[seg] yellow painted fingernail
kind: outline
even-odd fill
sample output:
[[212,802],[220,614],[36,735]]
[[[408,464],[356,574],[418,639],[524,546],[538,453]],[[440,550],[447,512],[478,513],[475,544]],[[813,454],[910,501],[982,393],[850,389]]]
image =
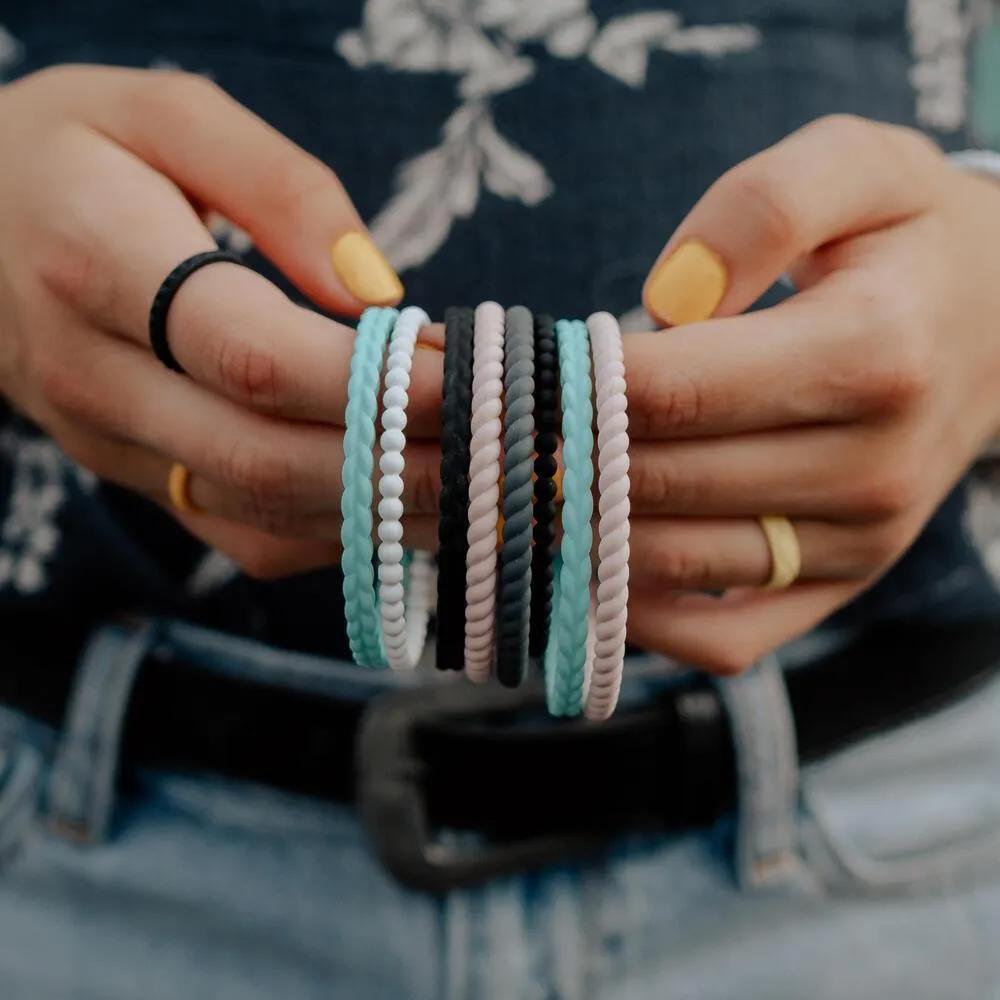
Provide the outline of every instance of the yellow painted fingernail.
[[333,246],[331,254],[334,269],[347,290],[367,305],[378,306],[394,305],[402,299],[404,291],[401,281],[387,260],[365,233],[356,231],[345,234]]
[[679,325],[707,320],[714,314],[726,292],[728,281],[727,269],[721,258],[701,242],[692,240],[682,244],[660,264],[648,280],[645,295],[647,308],[655,317],[672,325]]

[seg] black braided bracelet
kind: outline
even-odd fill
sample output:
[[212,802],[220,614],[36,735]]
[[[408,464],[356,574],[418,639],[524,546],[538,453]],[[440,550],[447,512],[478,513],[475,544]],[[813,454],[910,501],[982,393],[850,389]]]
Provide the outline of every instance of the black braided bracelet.
[[167,335],[167,323],[170,306],[183,283],[201,268],[214,263],[234,263],[246,267],[245,262],[239,257],[228,251],[217,249],[199,253],[189,257],[176,266],[165,278],[154,297],[149,316],[149,334],[150,344],[154,354],[161,363],[169,369],[180,374],[186,374],[184,369],[177,360],[170,347]]
[[462,670],[464,666],[465,616],[469,513],[469,486],[474,312],[466,308],[451,308],[446,311],[445,328],[444,378],[441,445],[442,449],[440,502],[436,650],[436,665],[439,670]]
[[524,681],[527,672],[532,568],[533,477],[534,465],[534,324],[531,312],[520,305],[508,310],[505,331],[503,541],[500,558],[500,576],[497,606],[497,642],[496,671],[499,682],[506,687],[516,687]]
[[535,318],[535,448],[534,521],[531,578],[531,599],[529,652],[534,657],[543,656],[548,639],[553,587],[557,485],[556,481],[559,420],[558,395],[558,354],[552,317],[545,315]]

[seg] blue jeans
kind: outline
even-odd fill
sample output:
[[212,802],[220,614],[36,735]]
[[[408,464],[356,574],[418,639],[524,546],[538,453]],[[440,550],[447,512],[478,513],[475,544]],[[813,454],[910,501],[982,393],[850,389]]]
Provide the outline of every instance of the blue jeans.
[[[602,859],[505,880],[439,900],[402,890],[378,867],[352,810],[238,783],[160,773],[139,775],[117,793],[118,749],[133,675],[151,643],[162,643],[209,670],[342,697],[364,697],[405,680],[299,654],[288,654],[183,624],[154,628],[105,627],[87,648],[61,735],[6,710],[0,716],[3,762],[0,805],[0,994],[6,1000],[300,1000],[335,997],[395,1000],[578,997],[638,1000],[842,1000],[846,998],[983,1000],[1000,994],[1000,679],[954,706],[800,769],[781,667],[777,658],[721,685],[738,748],[741,809],[709,829],[677,836],[637,836],[617,842]],[[637,697],[662,680],[637,668],[627,695]]]

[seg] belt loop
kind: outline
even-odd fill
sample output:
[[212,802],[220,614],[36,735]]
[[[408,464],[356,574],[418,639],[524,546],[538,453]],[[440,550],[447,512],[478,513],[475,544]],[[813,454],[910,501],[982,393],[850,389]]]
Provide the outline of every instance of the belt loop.
[[108,624],[92,635],[78,666],[53,767],[48,799],[49,822],[54,831],[78,842],[99,843],[104,839],[113,809],[122,733],[135,678],[156,637],[156,628],[151,623],[135,627]]
[[740,676],[721,679],[718,683],[720,694],[729,713],[737,759],[739,819],[737,828],[736,861],[738,879],[742,887],[757,889],[783,886],[798,880],[801,868],[797,846],[798,760],[793,718],[781,669],[777,659],[771,655]]

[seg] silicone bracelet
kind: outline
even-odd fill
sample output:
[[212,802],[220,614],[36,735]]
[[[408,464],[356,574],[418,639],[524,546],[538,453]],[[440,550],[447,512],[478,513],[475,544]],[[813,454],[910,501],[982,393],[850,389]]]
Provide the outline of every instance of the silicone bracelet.
[[469,504],[465,638],[465,671],[470,680],[484,683],[491,675],[496,597],[497,536],[502,423],[505,319],[504,309],[494,302],[485,302],[475,312],[473,393],[472,398]]
[[436,666],[441,670],[461,670],[464,664],[466,569],[469,515],[469,486],[473,344],[473,313],[471,309],[453,309],[446,311],[446,323],[442,425],[442,452],[439,532]]
[[539,315],[535,320],[535,458],[534,511],[529,652],[533,656],[542,656],[547,642],[552,605],[553,565],[555,550],[555,533],[558,461],[556,457],[559,425],[558,390],[558,361],[553,318]]
[[585,709],[586,717],[602,722],[613,714],[619,697],[625,652],[628,601],[630,512],[629,445],[626,388],[621,332],[618,322],[608,312],[593,314],[587,322],[592,348],[597,405],[599,492],[597,595],[595,618],[596,645]]
[[180,374],[187,374],[177,360],[168,342],[167,325],[169,310],[181,286],[198,270],[213,263],[231,263],[246,267],[246,262],[231,252],[220,249],[216,249],[195,254],[187,258],[175,267],[162,282],[153,299],[148,319],[150,346],[157,359],[170,370]]
[[398,314],[394,309],[372,308],[363,313],[357,329],[350,367],[345,423],[341,505],[343,554],[341,562],[347,633],[352,655],[358,664],[371,667],[386,666],[379,630],[377,602],[374,581],[372,526],[372,490],[373,452],[380,376],[385,346]]
[[531,312],[523,306],[515,306],[507,311],[505,340],[504,457],[503,516],[500,580],[498,601],[497,678],[505,687],[517,687],[525,680],[528,664],[532,554],[534,419],[534,322]]
[[593,500],[591,490],[593,479],[593,413],[588,330],[583,322],[560,320],[556,325],[563,413],[562,423],[564,468],[562,522],[563,534],[553,596],[553,615],[544,659],[548,709],[555,716],[574,716],[582,712],[587,679]]
[[403,544],[403,502],[406,436],[405,432],[411,369],[415,344],[420,330],[431,322],[423,309],[408,307],[401,312],[396,322],[389,346],[382,400],[382,424],[379,490],[378,596],[382,643],[389,666],[396,671],[412,671],[421,656],[426,636],[430,597],[427,587],[431,562],[429,554],[418,552],[406,574]]

